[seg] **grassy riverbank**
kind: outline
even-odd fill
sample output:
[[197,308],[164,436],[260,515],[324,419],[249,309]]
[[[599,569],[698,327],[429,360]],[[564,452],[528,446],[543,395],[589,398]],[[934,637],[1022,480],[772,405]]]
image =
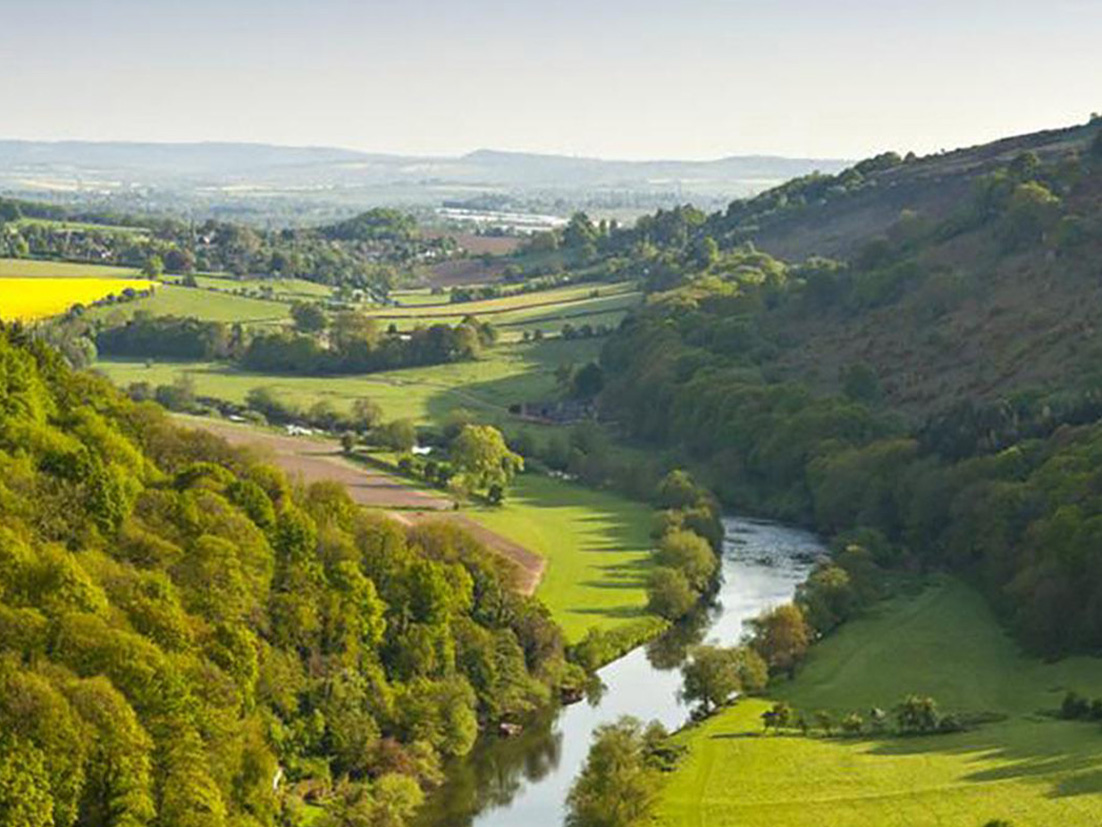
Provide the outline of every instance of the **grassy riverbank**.
[[650,506],[614,494],[587,489],[531,473],[517,478],[503,507],[476,509],[468,515],[488,528],[520,543],[549,561],[536,595],[547,605],[572,642],[580,639],[591,626],[611,632],[654,620],[645,610],[647,600],[645,579],[651,565],[649,530],[652,518]]
[[745,701],[679,736],[691,751],[662,793],[660,825],[827,827],[855,825],[938,825],[976,827],[999,817],[1018,825],[1098,825],[1102,820],[1102,735],[1097,724],[1056,720],[1052,715],[1068,688],[1090,695],[1102,694],[1102,660],[1077,657],[1049,665],[1021,654],[997,624],[980,596],[956,579],[938,579],[919,595],[890,600],[815,647],[806,666],[795,681],[778,686],[772,694],[809,715],[820,708],[835,714],[892,706],[910,692],[935,696],[944,712],[993,713],[1006,718],[964,733],[910,738],[837,738],[761,735],[760,714],[773,699]]

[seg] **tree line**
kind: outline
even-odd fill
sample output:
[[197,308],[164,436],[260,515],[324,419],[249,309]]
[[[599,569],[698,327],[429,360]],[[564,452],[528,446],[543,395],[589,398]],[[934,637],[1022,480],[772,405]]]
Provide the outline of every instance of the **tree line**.
[[97,326],[78,317],[61,322],[50,336],[55,340],[94,337],[96,352],[106,356],[190,360],[232,360],[245,369],[260,373],[315,374],[365,373],[414,366],[438,364],[475,359],[496,342],[497,332],[491,325],[469,317],[456,325],[439,324],[415,327],[407,332],[383,331],[375,320],[354,311],[343,311],[317,322],[302,323],[307,314],[297,311],[295,329],[264,332],[242,325],[172,316],[156,316],[140,310],[129,320],[114,326]]
[[[414,217],[391,209],[377,208],[337,223],[315,228],[261,229],[239,223],[211,219],[199,224],[174,218],[137,217],[81,211],[13,199],[0,199],[0,256],[50,258],[143,268],[156,258],[167,272],[183,274],[195,271],[305,279],[326,284],[371,290],[384,295],[397,279],[395,267],[447,258],[457,252],[453,239],[422,237]],[[23,217],[43,220],[21,223]]]
[[272,825],[299,820],[305,801],[325,806],[322,824],[406,824],[426,790],[441,779],[441,761],[468,752],[481,726],[544,705],[556,688],[581,682],[584,673],[566,660],[561,633],[540,603],[516,594],[501,561],[463,533],[442,524],[409,529],[356,508],[342,488],[329,483],[293,487],[281,471],[207,434],[178,429],[153,405],[134,403],[99,378],[70,371],[57,353],[7,328],[0,337],[0,767],[0,811],[12,825]]

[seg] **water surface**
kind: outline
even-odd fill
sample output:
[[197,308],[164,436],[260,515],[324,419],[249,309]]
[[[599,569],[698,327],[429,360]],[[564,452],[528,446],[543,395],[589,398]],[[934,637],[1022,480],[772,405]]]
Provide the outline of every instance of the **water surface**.
[[739,642],[746,622],[764,609],[790,600],[823,547],[815,536],[801,530],[771,523],[732,517],[724,519],[725,536],[722,566],[723,580],[714,605],[645,646],[636,649],[597,672],[605,689],[585,702],[548,710],[527,723],[523,734],[513,739],[483,738],[470,754],[449,766],[447,782],[430,799],[420,817],[419,827],[559,827],[563,823],[565,798],[586,757],[594,728],[629,714],[646,722],[656,719],[672,731],[687,722],[690,709],[680,700],[681,668],[687,647],[702,641],[727,645]]

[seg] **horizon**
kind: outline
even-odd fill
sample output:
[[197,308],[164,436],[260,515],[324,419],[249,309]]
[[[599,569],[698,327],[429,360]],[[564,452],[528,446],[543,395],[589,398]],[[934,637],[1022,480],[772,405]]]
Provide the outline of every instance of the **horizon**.
[[[1102,9],[1086,0],[1055,0],[1042,20],[1025,0],[975,0],[967,4],[936,0],[921,7],[850,0],[825,8],[808,0],[782,0],[767,7],[745,1],[690,0],[673,14],[655,4],[613,0],[597,8],[570,1],[552,7],[523,1],[503,9],[478,0],[460,6],[427,0],[415,4],[238,0],[230,4],[199,0],[183,9],[125,0],[112,3],[44,0],[33,5],[0,0],[6,23],[0,33],[0,71],[21,81],[0,87],[0,105],[12,140],[153,143],[251,143],[295,147],[332,147],[383,155],[454,158],[487,146],[509,152],[611,160],[708,160],[752,156],[823,159],[866,157],[888,149],[923,155],[1085,120],[1100,108],[1092,41],[1102,26]],[[1008,105],[1010,99],[1031,101],[1028,107]]]

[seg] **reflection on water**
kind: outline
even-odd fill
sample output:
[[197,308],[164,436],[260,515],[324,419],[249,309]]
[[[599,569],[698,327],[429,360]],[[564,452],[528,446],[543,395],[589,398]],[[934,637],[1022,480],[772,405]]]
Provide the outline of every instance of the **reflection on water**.
[[803,580],[822,547],[813,534],[781,525],[726,517],[722,584],[713,602],[659,638],[600,670],[600,685],[591,689],[585,702],[542,712],[527,722],[523,733],[515,738],[482,738],[470,755],[448,767],[446,783],[430,797],[418,821],[420,827],[557,827],[562,824],[566,795],[587,754],[593,729],[627,714],[645,721],[656,720],[673,730],[687,721],[689,711],[680,698],[681,677],[679,669],[689,647],[705,641],[731,646],[744,635],[744,623],[768,607],[790,600],[797,584]]

